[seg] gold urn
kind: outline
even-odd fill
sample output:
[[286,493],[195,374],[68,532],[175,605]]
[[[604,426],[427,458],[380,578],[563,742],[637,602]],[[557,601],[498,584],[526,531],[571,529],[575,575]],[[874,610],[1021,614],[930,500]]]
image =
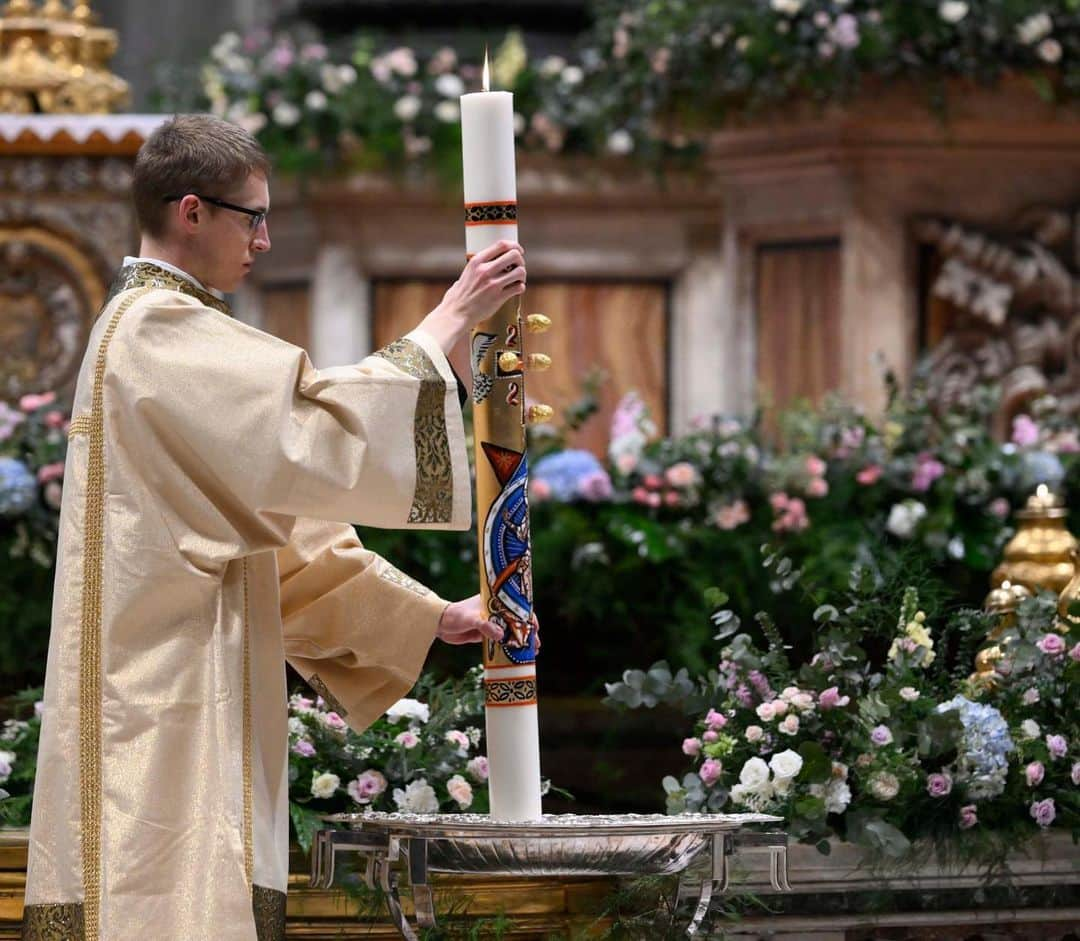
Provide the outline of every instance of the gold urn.
[[1074,549],[1071,556],[1074,568],[1074,573],[1072,578],[1065,587],[1060,595],[1057,608],[1058,618],[1058,629],[1063,633],[1068,633],[1070,630],[1080,628],[1080,615],[1071,615],[1068,609],[1076,604],[1080,604],[1080,549]]
[[1065,523],[1067,512],[1060,497],[1052,493],[1045,484],[1041,484],[1027,502],[1025,508],[1016,512],[1015,517],[1019,525],[1016,533],[1004,549],[1004,560],[994,571],[991,579],[993,586],[1000,587],[1006,581],[1023,586],[1033,592],[1044,589],[1060,594],[1076,573],[1072,554],[1078,549],[1078,541],[1067,529]]
[[1007,634],[1017,623],[1016,611],[1022,601],[1033,596],[1032,592],[1022,584],[1014,584],[1007,580],[988,594],[984,602],[984,610],[997,615],[996,624],[991,630],[984,645],[977,654],[975,660],[976,672],[968,679],[975,684],[993,685],[996,678],[994,665],[1003,655],[1002,648],[1008,646],[1011,639]]

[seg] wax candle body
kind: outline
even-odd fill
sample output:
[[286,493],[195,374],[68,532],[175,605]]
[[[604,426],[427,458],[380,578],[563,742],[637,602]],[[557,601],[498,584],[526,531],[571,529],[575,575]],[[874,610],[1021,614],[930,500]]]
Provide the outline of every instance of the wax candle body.
[[[502,643],[484,643],[487,740],[491,815],[500,820],[520,821],[536,819],[542,815],[535,673],[536,637],[530,623],[532,611],[531,569],[524,420],[524,377],[520,369],[506,370],[499,365],[499,356],[511,351],[523,357],[524,334],[519,300],[516,296],[473,332],[471,357],[474,376],[474,434],[476,445],[477,497],[481,592],[489,618],[505,629]],[[512,94],[505,92],[481,92],[461,97],[466,241],[469,256],[502,239],[518,240]]]

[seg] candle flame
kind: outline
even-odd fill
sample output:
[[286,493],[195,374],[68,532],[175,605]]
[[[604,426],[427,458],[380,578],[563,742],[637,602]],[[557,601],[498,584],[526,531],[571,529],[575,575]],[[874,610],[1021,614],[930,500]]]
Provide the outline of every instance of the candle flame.
[[490,91],[490,75],[489,58],[487,46],[485,46],[485,55],[482,76],[482,90],[486,92]]

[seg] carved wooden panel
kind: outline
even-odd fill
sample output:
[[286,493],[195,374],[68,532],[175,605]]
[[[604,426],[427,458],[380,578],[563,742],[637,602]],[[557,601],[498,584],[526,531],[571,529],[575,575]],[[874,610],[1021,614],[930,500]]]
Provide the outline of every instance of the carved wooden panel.
[[841,383],[840,244],[837,239],[803,242],[763,244],[757,247],[755,292],[757,353],[757,375],[759,400],[771,414],[803,397],[817,403],[825,393],[838,387]]
[[[531,374],[526,383],[529,400],[553,405],[559,418],[563,409],[581,397],[584,379],[592,369],[601,369],[608,377],[599,390],[600,411],[569,439],[570,446],[589,449],[600,455],[606,450],[611,417],[620,397],[634,389],[645,399],[661,433],[667,430],[668,408],[667,291],[664,283],[532,282],[525,297],[525,312],[546,314],[554,323],[547,334],[529,338],[529,351],[547,353],[553,361],[550,371]],[[440,302],[448,285],[444,282],[408,282],[382,281],[375,284],[373,328],[373,343],[376,348],[409,331]],[[460,350],[452,358],[456,369],[464,376],[468,365]]]

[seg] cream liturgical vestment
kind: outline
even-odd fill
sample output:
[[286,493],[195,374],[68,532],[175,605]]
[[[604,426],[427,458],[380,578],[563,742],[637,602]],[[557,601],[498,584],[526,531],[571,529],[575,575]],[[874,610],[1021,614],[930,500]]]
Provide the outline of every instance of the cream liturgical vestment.
[[414,683],[447,603],[360,545],[350,524],[461,530],[470,525],[471,492],[456,377],[434,340],[418,330],[353,366],[315,370],[303,350],[232,319],[222,301],[171,271],[141,261],[122,270],[92,334],[77,383],[65,476],[53,614],[29,852],[23,937],[30,941],[267,941],[283,938],[288,840],[286,659],[356,730],[363,730]]

